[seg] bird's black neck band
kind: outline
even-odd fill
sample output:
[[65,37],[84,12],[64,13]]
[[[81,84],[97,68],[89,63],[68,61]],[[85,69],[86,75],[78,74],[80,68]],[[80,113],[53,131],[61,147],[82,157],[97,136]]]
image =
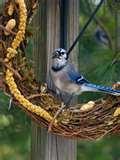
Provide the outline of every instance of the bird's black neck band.
[[64,66],[58,67],[53,67],[52,65],[52,70],[55,72],[57,72],[64,68]]

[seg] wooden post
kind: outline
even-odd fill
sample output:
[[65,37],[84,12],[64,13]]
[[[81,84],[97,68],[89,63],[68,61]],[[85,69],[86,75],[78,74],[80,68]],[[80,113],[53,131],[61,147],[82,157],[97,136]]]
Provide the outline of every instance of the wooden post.
[[[39,7],[38,12],[34,20],[34,25],[36,32],[34,40],[34,59],[35,63],[36,75],[38,80],[45,80],[45,77],[50,77],[48,76],[49,72],[50,60],[50,56],[54,49],[60,47],[60,6],[59,0],[41,0],[40,5],[40,9]],[[63,137],[57,136],[47,132],[47,130],[39,127],[33,122],[32,123],[32,146],[31,159],[34,160],[76,160],[76,141],[74,140],[70,140]],[[68,7],[67,20],[67,46],[69,46],[70,45],[77,34],[78,30],[79,19],[78,14],[79,13],[78,9],[78,1],[80,0],[67,0]],[[71,59],[73,60],[73,63],[76,63],[77,57],[76,53],[76,49],[75,49]],[[49,78],[46,78],[50,85],[51,84],[52,84]]]

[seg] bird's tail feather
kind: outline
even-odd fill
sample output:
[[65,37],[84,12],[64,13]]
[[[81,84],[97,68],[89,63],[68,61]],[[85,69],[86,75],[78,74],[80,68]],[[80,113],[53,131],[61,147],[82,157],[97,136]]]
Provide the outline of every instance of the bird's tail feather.
[[86,82],[85,87],[88,87],[89,90],[88,91],[102,92],[105,93],[117,96],[120,96],[120,90],[115,90],[110,87],[103,86],[99,85],[96,85],[91,83],[87,83]]

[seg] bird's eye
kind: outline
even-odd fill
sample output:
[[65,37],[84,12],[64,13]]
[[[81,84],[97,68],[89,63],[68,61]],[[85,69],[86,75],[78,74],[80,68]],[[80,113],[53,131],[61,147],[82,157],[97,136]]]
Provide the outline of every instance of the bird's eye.
[[60,52],[61,55],[64,55],[64,52]]
[[62,54],[62,52],[59,52],[59,56],[63,55]]

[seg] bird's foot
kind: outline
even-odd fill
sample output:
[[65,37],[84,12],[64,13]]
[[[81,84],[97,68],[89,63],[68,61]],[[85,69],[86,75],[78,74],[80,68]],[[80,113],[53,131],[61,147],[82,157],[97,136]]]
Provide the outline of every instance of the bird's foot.
[[63,110],[66,106],[63,102],[61,102],[61,106],[56,113],[53,118],[48,128],[48,132],[50,132],[52,130],[52,126],[55,120],[58,116]]

